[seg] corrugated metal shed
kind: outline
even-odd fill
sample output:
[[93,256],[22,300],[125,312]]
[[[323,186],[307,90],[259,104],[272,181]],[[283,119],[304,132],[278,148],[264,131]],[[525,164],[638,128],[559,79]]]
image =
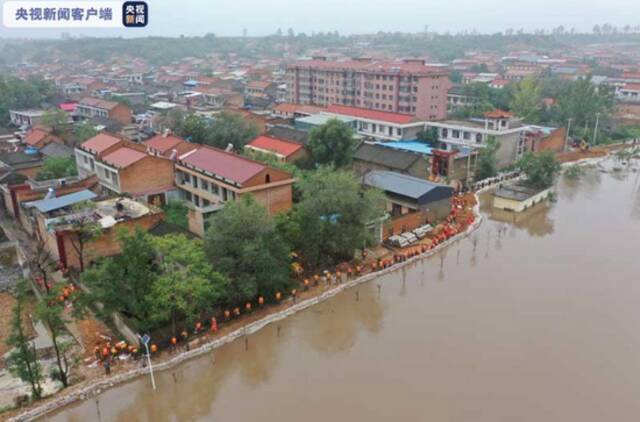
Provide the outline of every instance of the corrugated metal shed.
[[97,195],[91,191],[87,190],[84,190],[55,198],[39,200],[25,204],[27,206],[37,208],[40,212],[44,213],[52,211],[76,204],[84,201],[93,199],[97,197]]

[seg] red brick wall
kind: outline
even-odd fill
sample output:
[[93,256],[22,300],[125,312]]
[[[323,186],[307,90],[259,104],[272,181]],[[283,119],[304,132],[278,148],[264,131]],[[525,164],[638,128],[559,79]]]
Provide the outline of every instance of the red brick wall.
[[131,193],[134,194],[144,192],[153,192],[173,186],[174,182],[174,165],[172,160],[152,156],[148,156],[143,159],[122,170],[119,172],[121,192]]
[[263,205],[268,211],[270,215],[289,210],[292,206],[292,184],[286,184],[288,185],[279,186],[261,190],[251,192],[257,202]]
[[[116,226],[107,230],[96,240],[85,246],[85,266],[98,258],[112,256],[119,254],[121,250],[120,244],[117,239],[118,232],[123,228],[132,234],[137,226],[147,231],[155,226],[165,218],[163,212],[158,213],[144,216],[138,219],[128,221],[117,224]],[[63,234],[64,246],[68,267],[79,268],[79,262],[78,255],[72,243],[72,238],[73,234],[69,233]],[[49,235],[55,238],[55,233]],[[56,251],[52,256],[58,256]],[[47,242],[50,246],[54,242]]]
[[119,122],[125,124],[130,124],[132,120],[132,110],[127,106],[123,104],[120,104],[110,111],[109,116],[111,119]]

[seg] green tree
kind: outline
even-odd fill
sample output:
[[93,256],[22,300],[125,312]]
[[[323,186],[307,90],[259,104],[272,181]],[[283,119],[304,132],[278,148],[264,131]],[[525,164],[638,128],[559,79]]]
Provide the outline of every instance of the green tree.
[[42,395],[42,389],[41,385],[42,377],[42,368],[38,360],[34,343],[31,342],[25,331],[23,323],[24,305],[28,290],[27,282],[23,280],[18,285],[17,301],[13,309],[9,336],[6,343],[11,349],[7,362],[10,372],[31,386],[31,396],[33,400],[39,400]]
[[418,132],[417,137],[418,140],[425,142],[432,146],[436,146],[439,140],[438,129],[435,127],[429,127],[426,131],[422,131]]
[[210,226],[205,236],[205,250],[214,267],[231,279],[228,299],[230,304],[239,303],[255,298],[259,294],[272,298],[276,291],[285,291],[290,285],[289,250],[286,243],[275,229],[275,224],[268,216],[265,208],[256,202],[251,195],[247,195],[238,200],[227,203],[224,209],[212,217]]
[[77,172],[75,160],[73,157],[47,157],[44,161],[36,176],[36,180],[45,180],[58,179],[66,177],[75,176],[78,174]]
[[572,82],[563,88],[557,99],[557,105],[555,113],[561,123],[567,122],[569,118],[572,119],[572,127],[578,128],[595,123],[596,115],[599,114],[601,127],[603,127],[606,120],[612,112],[614,107],[614,99],[612,91],[603,85],[597,86],[591,82],[591,77],[586,78],[580,78]]
[[255,122],[247,120],[241,114],[224,111],[215,117],[209,128],[209,132],[205,143],[212,146],[225,149],[231,143],[237,151],[241,150],[250,141],[259,135],[259,128]]
[[[70,356],[72,343],[62,337],[66,334],[67,315],[66,317],[64,302],[59,300],[62,295],[63,284],[57,282],[43,295],[42,299],[36,306],[34,312],[35,319],[41,321],[50,333],[56,359],[56,364],[57,368],[51,375],[52,378],[61,382],[64,388],[69,387],[69,378],[70,372],[74,365],[74,362]],[[74,306],[73,311],[74,316],[79,317],[84,311],[83,307],[79,306]]]
[[537,123],[540,118],[540,113],[542,109],[542,88],[536,79],[532,77],[527,77],[522,80],[515,86],[511,103],[511,111],[515,113],[518,116],[524,118],[525,122],[532,123]]
[[[53,85],[49,82],[41,79],[34,79],[24,80],[13,77],[8,77],[0,75],[0,126],[5,125],[9,122],[9,110],[15,109],[40,108],[43,102],[47,100],[53,95],[54,91]],[[6,48],[2,54],[7,52]]]
[[177,336],[177,320],[183,317],[190,325],[206,312],[215,306],[224,302],[228,295],[229,283],[227,278],[219,273],[215,272],[205,256],[202,242],[198,240],[191,240],[183,235],[170,235],[153,239],[153,244],[160,262],[161,273],[154,283],[150,293],[150,320],[162,323],[171,321],[173,335]]
[[103,259],[97,266],[88,269],[81,276],[82,281],[88,286],[95,301],[102,303],[106,314],[117,311],[134,318],[141,330],[147,329],[152,325],[149,319],[150,311],[150,294],[159,272],[151,237],[139,227],[132,234],[122,230],[118,235],[122,252],[116,257]]
[[98,133],[94,126],[88,123],[81,123],[74,126],[73,132],[75,140],[78,144],[82,143],[91,138],[97,135]]
[[364,189],[354,175],[347,171],[324,167],[309,174],[307,178],[301,181],[302,199],[288,218],[279,220],[279,227],[296,251],[299,251],[305,265],[314,268],[333,265],[353,258],[355,250],[362,247],[371,240],[370,233],[367,226],[371,221],[383,215],[385,199],[381,191],[374,189]]
[[51,128],[52,132],[56,135],[60,136],[65,134],[69,127],[69,118],[68,114],[64,111],[58,108],[54,108],[45,112],[42,117],[40,123],[45,126]]
[[526,176],[526,184],[532,187],[540,189],[545,189],[552,186],[560,170],[560,165],[557,161],[552,151],[544,151],[540,153],[527,152],[519,162],[518,165],[521,170]]
[[487,141],[485,147],[481,149],[478,154],[476,163],[475,180],[477,181],[496,176],[498,172],[497,163],[497,152],[499,148],[499,144],[495,137],[491,136]]
[[311,130],[309,137],[309,147],[311,155],[316,164],[321,165],[331,165],[337,168],[347,165],[352,161],[355,151],[356,144],[351,127],[345,123],[337,119],[330,119],[326,123]]
[[188,208],[184,201],[176,200],[170,200],[163,208],[165,213],[165,217],[166,221],[184,229],[188,229]]
[[207,143],[209,126],[208,121],[204,117],[193,114],[186,117],[177,132],[182,136],[192,142],[202,144]]

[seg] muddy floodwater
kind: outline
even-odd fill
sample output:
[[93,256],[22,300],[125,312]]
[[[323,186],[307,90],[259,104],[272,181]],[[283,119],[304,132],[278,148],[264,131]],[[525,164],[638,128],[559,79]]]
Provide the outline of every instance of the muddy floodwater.
[[47,416],[54,421],[297,421],[601,421],[639,421],[640,413],[640,173],[629,171],[606,173],[592,168],[579,182],[560,179],[554,204],[538,206],[522,215],[492,213],[484,203],[486,219],[476,233],[435,256],[347,292],[278,324],[249,337],[247,351],[243,339],[156,376],[158,390],[153,392],[148,378],[142,378]]

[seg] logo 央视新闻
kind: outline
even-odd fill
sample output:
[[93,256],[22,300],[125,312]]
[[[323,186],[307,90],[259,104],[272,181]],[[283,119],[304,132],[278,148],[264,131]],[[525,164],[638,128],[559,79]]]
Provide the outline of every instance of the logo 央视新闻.
[[148,23],[148,7],[146,2],[140,1],[127,1],[123,3],[123,14],[122,12],[123,25],[126,27],[145,27]]

